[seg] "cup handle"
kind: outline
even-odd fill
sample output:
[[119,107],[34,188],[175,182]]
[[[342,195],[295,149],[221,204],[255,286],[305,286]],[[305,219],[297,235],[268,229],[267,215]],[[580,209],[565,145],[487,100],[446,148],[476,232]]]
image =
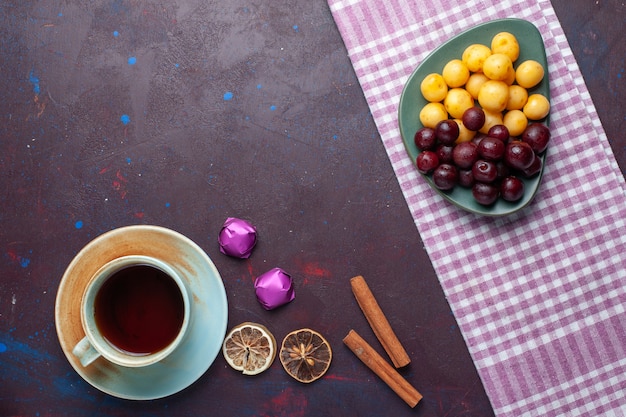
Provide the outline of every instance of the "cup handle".
[[73,355],[77,357],[84,368],[89,365],[99,357],[101,356],[99,352],[93,347],[86,336],[80,341],[79,341],[72,351]]

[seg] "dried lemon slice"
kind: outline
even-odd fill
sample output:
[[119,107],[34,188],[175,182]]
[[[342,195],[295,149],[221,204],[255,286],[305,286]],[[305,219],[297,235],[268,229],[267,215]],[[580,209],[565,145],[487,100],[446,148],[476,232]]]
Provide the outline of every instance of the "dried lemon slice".
[[276,355],[276,340],[269,330],[264,325],[249,322],[245,322],[234,327],[228,334],[223,342],[222,351],[227,362],[230,366],[246,375],[257,375],[270,367]]
[[320,378],[325,374],[329,367],[332,359],[332,351],[328,341],[316,331],[306,328],[293,331],[284,338],[279,355],[279,359],[287,373],[297,380],[304,383],[310,383]]

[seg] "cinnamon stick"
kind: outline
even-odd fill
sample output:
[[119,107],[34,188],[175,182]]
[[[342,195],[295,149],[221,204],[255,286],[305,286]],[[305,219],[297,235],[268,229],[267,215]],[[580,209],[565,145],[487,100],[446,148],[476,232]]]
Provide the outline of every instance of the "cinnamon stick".
[[359,335],[353,329],[348,334],[343,340],[344,344],[368,367],[379,377],[400,397],[413,409],[423,397],[409,382],[405,379],[387,362]]
[[357,276],[350,279],[352,290],[359,305],[376,336],[389,356],[396,369],[409,364],[411,360],[393,330],[366,282],[362,276]]

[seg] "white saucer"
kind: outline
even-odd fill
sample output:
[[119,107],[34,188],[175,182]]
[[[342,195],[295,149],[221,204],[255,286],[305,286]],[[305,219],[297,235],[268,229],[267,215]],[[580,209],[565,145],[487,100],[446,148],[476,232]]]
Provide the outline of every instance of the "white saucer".
[[[208,255],[190,239],[174,231],[159,226],[127,226],[110,231],[98,237],[84,247],[71,262],[64,274],[58,290],[55,308],[55,321],[58,337],[63,351],[75,371],[95,388],[116,397],[135,400],[149,400],[165,397],[176,393],[191,385],[207,371],[220,351],[226,331],[228,311],[226,293],[219,273]],[[80,304],[85,285],[99,267],[112,259],[127,255],[147,255],[161,259],[177,270],[187,285],[192,299],[190,327],[185,340],[168,358],[156,364],[141,368],[130,368],[118,366],[100,358],[87,367],[82,367],[79,361],[71,353],[73,348],[84,336],[80,315]]]

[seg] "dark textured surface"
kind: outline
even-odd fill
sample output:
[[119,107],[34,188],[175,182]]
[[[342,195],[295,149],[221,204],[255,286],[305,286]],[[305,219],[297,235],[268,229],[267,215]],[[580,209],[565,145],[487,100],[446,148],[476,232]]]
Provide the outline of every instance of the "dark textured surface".
[[551,1],[576,58],[612,148],[614,154],[622,173],[626,175],[626,93],[626,43],[624,39],[626,32],[624,28],[626,21],[626,2],[622,0],[597,0],[591,1],[578,0],[574,1]]
[[[125,415],[338,416],[356,415],[488,416],[493,413],[412,220],[325,1],[268,1],[249,3],[241,1],[55,0],[28,2],[9,0],[0,4],[0,118],[0,416],[70,415],[75,416]],[[260,377],[243,377],[228,367],[220,355],[204,377],[178,395],[149,402],[125,401],[103,394],[82,380],[70,366],[59,346],[54,325],[54,302],[61,275],[73,257],[85,244],[105,231],[128,224],[154,224],[169,227],[190,237],[208,253],[222,274],[229,301],[229,327],[246,320],[265,323],[279,339],[295,328],[311,327],[326,335],[334,349],[334,360],[326,377],[309,386],[292,381],[277,362]],[[626,166],[625,143],[624,29],[626,7],[622,1],[554,0],[553,4],[578,61],[622,172]],[[349,278],[364,275],[414,362],[401,372],[425,397],[412,411],[344,347],[341,340],[352,327],[382,352],[351,294]],[[296,300],[276,311],[266,312],[254,298],[253,279],[277,265],[292,274],[296,283]],[[217,233],[228,216],[246,218],[258,227],[260,241],[249,260],[231,259],[218,252]]]

